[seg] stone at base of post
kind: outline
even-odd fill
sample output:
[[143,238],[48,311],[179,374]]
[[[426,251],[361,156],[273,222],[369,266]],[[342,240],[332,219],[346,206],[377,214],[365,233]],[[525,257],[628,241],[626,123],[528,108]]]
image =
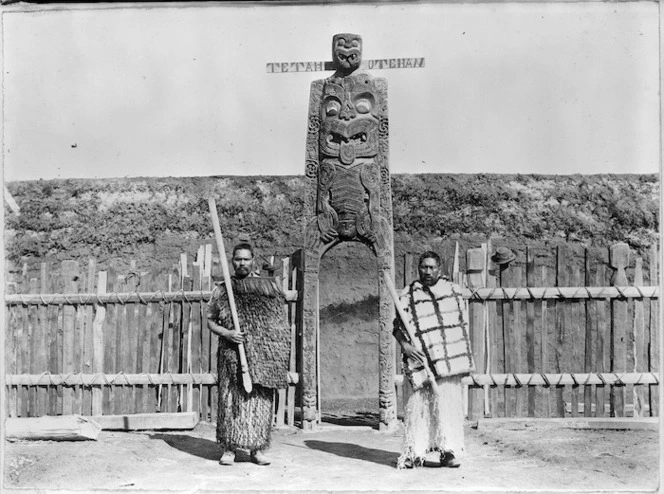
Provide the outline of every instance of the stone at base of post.
[[303,398],[302,417],[302,429],[305,431],[311,431],[315,430],[317,421],[316,395],[310,392],[304,394]]
[[316,422],[315,420],[311,421],[307,420],[303,420],[302,425],[302,431],[305,432],[314,432],[316,429]]
[[379,396],[379,404],[380,408],[379,413],[379,432],[393,432],[397,427],[399,423],[397,416],[395,393],[384,393]]
[[391,433],[397,430],[399,426],[400,422],[395,416],[392,420],[387,423],[380,422],[379,427],[379,432],[390,433]]

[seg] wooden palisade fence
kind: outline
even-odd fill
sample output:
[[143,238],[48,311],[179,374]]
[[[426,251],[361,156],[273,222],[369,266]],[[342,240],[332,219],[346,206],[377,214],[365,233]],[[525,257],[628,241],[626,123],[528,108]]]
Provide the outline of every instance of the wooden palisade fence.
[[[216,417],[216,338],[206,329],[206,303],[212,291],[212,245],[200,247],[196,260],[189,264],[185,254],[170,272],[156,275],[131,271],[122,275],[113,267],[97,272],[93,259],[83,271],[75,261],[63,261],[59,276],[53,276],[43,263],[40,278],[31,279],[6,296],[6,414],[13,417],[71,414],[100,415],[194,411],[205,421]],[[500,269],[490,263],[491,244],[466,252],[466,272],[454,270],[453,277],[464,286],[469,305],[470,329],[478,372],[468,378],[468,417],[649,416],[658,416],[659,379],[658,260],[656,247],[651,250],[645,284],[641,258],[635,258],[632,280],[627,279],[625,269],[630,251],[625,243],[610,247],[610,270],[588,258],[582,271],[566,261],[566,248],[557,248],[555,269],[536,265],[532,249],[525,250],[525,262]],[[293,424],[296,397],[294,384],[276,399],[275,422]],[[278,281],[287,289],[296,289],[298,254],[283,259]],[[402,286],[416,276],[416,255],[404,257]],[[297,327],[291,325],[291,378],[296,384]],[[397,389],[402,400],[408,388],[397,375]],[[289,304],[289,320],[295,321],[296,304]]]

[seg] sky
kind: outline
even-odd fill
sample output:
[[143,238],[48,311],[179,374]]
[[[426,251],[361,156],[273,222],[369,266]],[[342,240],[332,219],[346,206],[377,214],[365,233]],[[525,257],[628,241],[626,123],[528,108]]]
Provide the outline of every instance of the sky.
[[298,175],[303,173],[310,82],[329,76],[330,72],[268,73],[266,63],[331,60],[331,36],[341,31],[363,35],[364,59],[425,57],[425,68],[373,70],[373,75],[387,78],[389,91],[391,173],[655,173],[659,171],[660,132],[658,11],[656,2],[589,3],[453,4],[427,2],[407,5],[400,3],[296,6],[217,4],[170,6],[53,9],[3,12],[3,153],[5,181],[62,178],[95,178],[145,176]]

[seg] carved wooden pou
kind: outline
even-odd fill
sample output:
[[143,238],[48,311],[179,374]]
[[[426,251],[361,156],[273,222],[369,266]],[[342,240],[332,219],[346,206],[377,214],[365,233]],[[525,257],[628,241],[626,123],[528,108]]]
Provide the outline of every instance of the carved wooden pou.
[[393,277],[394,265],[391,193],[388,154],[388,113],[386,80],[359,70],[362,53],[362,38],[354,34],[338,34],[333,37],[332,51],[335,73],[327,79],[314,81],[311,86],[305,168],[307,183],[305,198],[304,295],[302,357],[302,378],[303,428],[312,429],[316,421],[318,393],[317,385],[318,279],[320,260],[329,249],[342,242],[355,241],[367,244],[378,259],[378,276],[380,304],[379,369],[380,428],[391,428],[396,420],[396,405],[393,379],[394,349],[391,332],[394,310],[388,289],[384,284],[383,270]]

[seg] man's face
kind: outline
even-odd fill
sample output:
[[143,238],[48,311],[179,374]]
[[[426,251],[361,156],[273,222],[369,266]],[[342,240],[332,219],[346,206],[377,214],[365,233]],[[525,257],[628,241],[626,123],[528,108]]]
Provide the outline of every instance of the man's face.
[[250,250],[246,249],[240,249],[235,252],[232,259],[232,263],[234,270],[235,276],[240,279],[246,277],[250,274],[253,269],[254,265],[254,259]]
[[440,268],[438,264],[435,259],[431,258],[426,258],[421,261],[418,268],[420,281],[425,285],[430,286],[434,285],[437,281],[439,277],[440,273]]

